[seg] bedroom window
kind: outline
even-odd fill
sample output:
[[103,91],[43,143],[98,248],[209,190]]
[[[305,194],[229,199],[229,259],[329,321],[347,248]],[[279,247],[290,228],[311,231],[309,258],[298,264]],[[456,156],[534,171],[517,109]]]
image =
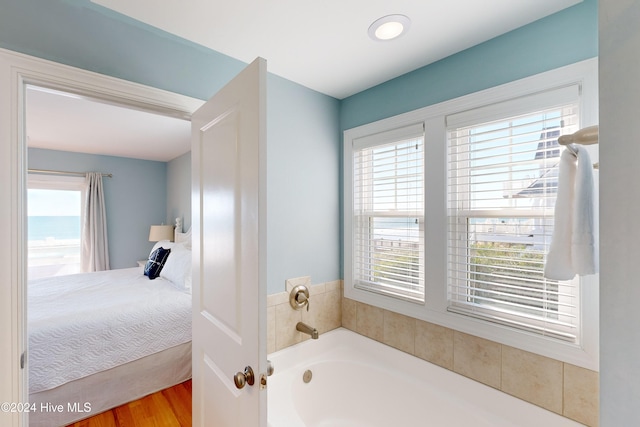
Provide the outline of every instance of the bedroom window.
[[28,182],[27,204],[28,226],[28,275],[29,279],[79,273],[81,269],[80,257],[81,251],[82,210],[85,187],[85,177],[73,177],[38,175],[29,175]]
[[424,301],[424,242],[422,230],[424,225],[423,178],[424,157],[423,123],[354,140],[352,153],[353,171],[353,221],[352,236],[353,250],[352,265],[356,287],[407,300]]
[[579,279],[560,281],[545,279],[543,272],[553,230],[555,205],[558,182],[558,171],[561,149],[557,141],[559,136],[579,130],[579,87],[575,86],[508,102],[509,106],[494,105],[447,117],[448,161],[448,310],[465,315],[551,337],[577,344],[580,333]]

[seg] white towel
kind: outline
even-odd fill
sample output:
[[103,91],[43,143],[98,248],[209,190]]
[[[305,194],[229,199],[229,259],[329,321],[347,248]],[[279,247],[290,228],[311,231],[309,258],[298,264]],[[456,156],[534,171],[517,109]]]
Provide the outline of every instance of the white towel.
[[570,280],[577,274],[582,275],[596,274],[597,270],[596,237],[594,214],[594,185],[591,161],[586,148],[576,145],[577,158],[567,149],[562,154],[560,163],[553,235],[544,271],[544,276],[549,279],[560,280]]

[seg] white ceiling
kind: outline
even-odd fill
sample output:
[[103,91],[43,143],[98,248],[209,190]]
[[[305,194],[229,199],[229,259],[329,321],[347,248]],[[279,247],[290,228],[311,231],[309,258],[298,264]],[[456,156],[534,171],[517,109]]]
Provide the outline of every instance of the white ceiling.
[[187,121],[96,101],[70,94],[32,86],[28,86],[26,100],[26,127],[29,147],[134,158],[161,161],[169,161],[189,151],[191,123]]
[[[341,99],[411,71],[575,4],[582,0],[347,0],[185,0],[159,3],[155,0],[91,0],[96,3],[148,24],[248,63],[258,56],[266,58],[270,72],[325,94]],[[114,106],[72,96],[62,96],[46,90],[29,90],[27,102],[27,131],[29,146],[69,151],[167,161],[189,151],[189,122]],[[373,21],[388,14],[404,14],[412,20],[408,33],[395,40],[382,42],[370,40],[367,29]]]
[[[153,26],[210,48],[247,63],[251,62],[258,56],[265,58],[270,72],[325,94],[341,99],[480,43],[575,4],[582,0],[321,0],[188,0],[159,2],[155,0],[91,0],[96,3]],[[368,37],[368,28],[376,19],[391,14],[404,14],[412,20],[409,32],[394,41],[376,42]]]

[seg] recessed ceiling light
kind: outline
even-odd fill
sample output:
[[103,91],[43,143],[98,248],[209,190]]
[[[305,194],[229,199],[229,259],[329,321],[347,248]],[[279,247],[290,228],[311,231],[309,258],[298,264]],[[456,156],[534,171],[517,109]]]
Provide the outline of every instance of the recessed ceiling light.
[[411,21],[406,15],[393,14],[395,15],[388,15],[381,18],[372,23],[368,30],[368,34],[373,40],[380,41],[392,40],[407,32]]

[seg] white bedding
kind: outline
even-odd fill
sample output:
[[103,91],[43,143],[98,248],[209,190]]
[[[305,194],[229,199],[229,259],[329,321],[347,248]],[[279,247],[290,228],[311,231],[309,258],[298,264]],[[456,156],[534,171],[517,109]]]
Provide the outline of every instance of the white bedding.
[[36,393],[126,363],[171,347],[191,341],[191,294],[160,277],[152,280],[145,276],[141,268],[125,269],[48,278],[31,281],[28,288],[28,312],[29,352],[28,358],[30,393]]

